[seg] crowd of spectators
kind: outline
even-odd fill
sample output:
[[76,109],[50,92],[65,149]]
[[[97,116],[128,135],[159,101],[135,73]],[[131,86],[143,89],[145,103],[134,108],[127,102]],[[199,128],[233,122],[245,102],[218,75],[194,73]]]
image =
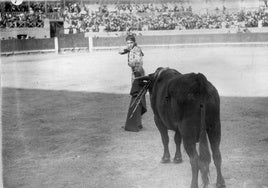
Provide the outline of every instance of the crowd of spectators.
[[0,24],[0,28],[7,28],[26,27],[44,27],[44,18],[46,18],[46,13],[53,13],[57,12],[60,13],[61,9],[61,4],[59,3],[53,3],[38,2],[32,1],[30,2],[24,2],[20,5],[18,6],[14,5],[10,2],[2,2],[0,3],[1,7]]
[[15,28],[20,27],[18,28],[27,27],[43,27],[44,25],[43,16],[42,14],[32,13],[25,13],[21,12],[23,13],[1,13],[0,24],[0,28]]
[[128,4],[106,5],[96,5],[73,3],[69,3],[64,6],[60,4],[48,4],[32,2],[29,4],[23,4],[18,7],[10,4],[5,7],[5,11],[1,15],[0,26],[1,28],[10,27],[43,27],[43,20],[46,16],[47,13],[55,13],[59,14],[62,21],[64,21],[64,33],[93,32],[104,32],[138,30],[172,30],[176,29],[180,30],[199,29],[211,29],[230,28],[239,25],[243,27],[268,27],[268,8],[261,8],[252,11],[242,10],[230,13],[226,7],[216,8],[213,12],[199,13],[194,12],[191,6],[184,7],[175,3],[171,4]]
[[176,29],[180,30],[195,29],[215,29],[237,27],[235,26],[244,27],[268,27],[268,11],[264,8],[260,8],[257,10],[251,11],[241,10],[243,11],[229,12],[224,6],[222,9],[216,8],[213,13],[209,12],[202,14],[195,13],[190,6],[185,8],[176,4],[160,4],[156,5],[150,4],[120,4],[110,8],[105,5],[99,6],[97,10],[93,11],[88,7],[77,4],[73,4],[65,7],[63,16],[65,23],[65,33],[90,32],[95,32],[104,31],[108,32],[115,31],[128,31],[128,29],[141,31],[142,30],[172,30]]
[[37,2],[33,1],[26,2],[24,1],[23,3],[17,6],[12,4],[11,2],[4,2],[2,5],[3,12],[28,12],[30,7],[32,9],[36,12],[38,12],[43,13],[47,11],[48,12],[55,12],[60,11],[61,7],[61,5],[59,2],[47,3],[41,1]]
[[168,6],[165,4],[158,5],[148,4],[119,4],[112,7],[108,7],[107,5],[102,5],[95,9],[90,6],[82,6],[78,4],[72,4],[67,6],[66,6],[64,11],[63,16],[65,22],[64,24],[66,33],[71,32],[71,33],[82,32],[94,32],[105,31],[109,32],[114,31],[126,31],[130,29],[133,30],[154,30],[171,29],[175,29],[176,23],[175,17],[172,15],[176,13],[181,14],[185,14],[192,13],[191,6],[185,10],[183,6],[179,7],[175,4],[172,6]]

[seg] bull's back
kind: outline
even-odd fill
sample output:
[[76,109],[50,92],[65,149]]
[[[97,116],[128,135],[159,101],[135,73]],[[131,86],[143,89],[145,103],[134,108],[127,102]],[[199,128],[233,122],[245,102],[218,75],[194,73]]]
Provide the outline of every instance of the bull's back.
[[164,123],[167,128],[172,130],[176,130],[178,125],[187,119],[194,121],[199,125],[200,119],[200,104],[203,103],[206,107],[206,119],[207,123],[219,121],[220,105],[220,100],[218,92],[214,86],[209,82],[203,74],[197,73],[199,74],[191,73],[183,75],[172,69],[167,70],[161,75],[159,77],[154,84],[151,99],[151,103],[153,111],[156,117],[160,119]]
[[171,102],[169,98],[168,91],[168,87],[171,82],[176,78],[181,75],[180,73],[172,69],[168,69],[159,76],[155,82],[153,86],[152,92],[150,97],[151,99],[151,106],[155,116],[162,121],[162,122],[167,128],[171,130],[175,130],[176,126],[174,120],[174,110],[172,110]]
[[203,74],[199,73],[198,74],[194,73],[188,73],[190,74],[185,74],[172,80],[169,84],[169,89],[168,93],[170,94],[172,103],[172,109],[176,110],[178,115],[177,119],[179,122],[187,120],[188,121],[192,121],[192,123],[196,123],[199,128],[200,120],[200,105],[205,105],[206,113],[206,120],[208,124],[212,124],[211,122],[219,121],[220,115],[220,100],[218,92],[211,82],[209,82]]

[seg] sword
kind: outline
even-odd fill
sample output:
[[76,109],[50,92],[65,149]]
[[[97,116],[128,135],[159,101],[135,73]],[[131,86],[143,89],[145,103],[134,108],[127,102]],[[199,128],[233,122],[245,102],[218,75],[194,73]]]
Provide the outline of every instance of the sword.
[[136,98],[134,100],[130,106],[130,108],[134,106],[135,104],[135,107],[134,107],[132,112],[129,118],[130,119],[132,118],[137,108],[141,102],[142,99],[145,94],[146,94],[147,90],[149,87],[151,83],[151,81],[148,81],[146,84],[138,94]]

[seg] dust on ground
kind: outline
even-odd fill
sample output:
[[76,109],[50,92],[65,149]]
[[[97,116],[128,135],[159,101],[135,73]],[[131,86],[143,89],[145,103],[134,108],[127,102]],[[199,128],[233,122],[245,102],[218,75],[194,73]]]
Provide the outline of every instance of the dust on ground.
[[[69,188],[95,187],[102,188],[189,188],[191,177],[189,158],[183,150],[183,164],[161,164],[162,146],[160,135],[154,124],[148,96],[147,97],[148,110],[143,119],[144,129],[138,133],[125,132],[120,126],[124,125],[129,101],[130,71],[126,64],[126,57],[118,55],[116,51],[58,55],[50,54],[41,54],[37,55],[1,57],[2,65],[2,121],[3,143],[3,171],[5,188],[58,188],[62,187]],[[223,174],[228,188],[241,188],[268,187],[268,125],[268,97],[268,88],[266,82],[268,77],[267,48],[236,47],[232,48],[222,47],[218,48],[144,49],[144,66],[147,73],[152,73],[158,66],[176,68],[182,73],[195,72],[203,72],[216,87],[221,95],[222,140],[221,147],[223,161]],[[211,187],[215,187],[215,168],[212,163],[210,167]],[[171,155],[175,153],[175,146],[173,140],[173,133],[169,131]],[[223,97],[225,96],[241,96],[239,97]]]
[[[1,57],[2,63],[2,87],[33,89],[62,90],[94,92],[115,93],[126,94],[129,92],[131,80],[130,75],[130,69],[127,65],[127,56],[120,56],[116,50],[109,51],[98,51],[90,53],[47,54],[40,54],[27,56],[23,55],[5,57]],[[166,48],[144,49],[144,68],[147,74],[154,72],[159,67],[168,67],[177,69],[180,73],[199,72],[204,74],[217,88],[221,96],[268,96],[268,88],[267,84],[268,76],[268,47],[192,47],[190,48]]]
[[[4,183],[6,188],[12,187],[21,188],[46,188],[50,187],[57,188],[61,187],[70,188],[94,187],[103,188],[153,188],[174,187],[185,188],[190,187],[191,173],[188,157],[183,149],[183,164],[160,164],[163,149],[159,133],[153,122],[153,117],[147,96],[148,111],[143,119],[144,129],[138,133],[126,132],[121,128],[125,121],[129,99],[129,95],[45,90],[35,90],[3,88],[3,105],[2,109],[3,117],[3,147]],[[222,140],[221,147],[223,161],[222,170],[228,188],[244,188],[248,185],[253,186],[268,187],[268,152],[267,148],[268,136],[267,122],[268,98],[249,98],[221,97]],[[211,187],[215,187],[216,175],[214,164],[210,164]],[[174,155],[175,149],[172,132],[170,132],[170,146],[171,154]]]

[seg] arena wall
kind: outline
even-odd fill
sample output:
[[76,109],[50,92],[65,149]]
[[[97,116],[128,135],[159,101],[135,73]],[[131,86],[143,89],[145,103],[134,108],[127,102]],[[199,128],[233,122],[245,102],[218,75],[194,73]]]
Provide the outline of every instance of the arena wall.
[[[116,37],[112,36],[108,37],[85,37],[84,34],[71,34],[69,35],[64,35],[58,38],[37,39],[19,40],[15,39],[11,40],[5,40],[1,41],[1,54],[12,54],[21,53],[38,52],[47,51],[58,52],[68,50],[74,51],[83,49],[84,50],[104,50],[118,48],[125,45],[125,36],[121,35]],[[170,35],[140,35],[136,36],[138,44],[145,47],[172,46],[203,45],[213,45],[217,44],[226,45],[238,45],[236,44],[243,45],[247,44],[252,45],[260,44],[258,45],[268,45],[268,33],[221,33],[217,34],[213,33],[211,34],[192,34]]]
[[88,38],[84,37],[84,34],[82,33],[78,34],[76,34],[62,35],[58,40],[59,48],[60,50],[69,49],[79,49],[88,48],[89,46],[89,42]]
[[5,40],[1,41],[1,54],[18,53],[23,53],[32,52],[39,51],[37,52],[46,51],[53,51],[55,48],[54,38],[49,38],[47,39],[34,39],[20,40],[16,39],[10,40]]
[[[145,36],[137,36],[137,41],[139,45],[162,45],[189,44],[193,44],[208,43],[206,44],[221,43],[225,44],[232,43],[256,43],[268,42],[268,33],[230,33],[226,34],[202,34],[196,35],[198,34],[179,35]],[[96,49],[111,47],[116,47],[120,46],[125,45],[125,39],[124,35],[119,37],[97,37],[93,38],[93,47]]]
[[68,35],[62,35],[61,37],[57,38],[36,39],[18,40],[20,39],[5,40],[1,41],[1,53],[2,55],[13,54],[28,53],[35,52],[56,52],[56,53],[60,51],[76,49],[88,49],[89,47],[89,41],[87,37],[84,37],[84,34],[72,34]]

